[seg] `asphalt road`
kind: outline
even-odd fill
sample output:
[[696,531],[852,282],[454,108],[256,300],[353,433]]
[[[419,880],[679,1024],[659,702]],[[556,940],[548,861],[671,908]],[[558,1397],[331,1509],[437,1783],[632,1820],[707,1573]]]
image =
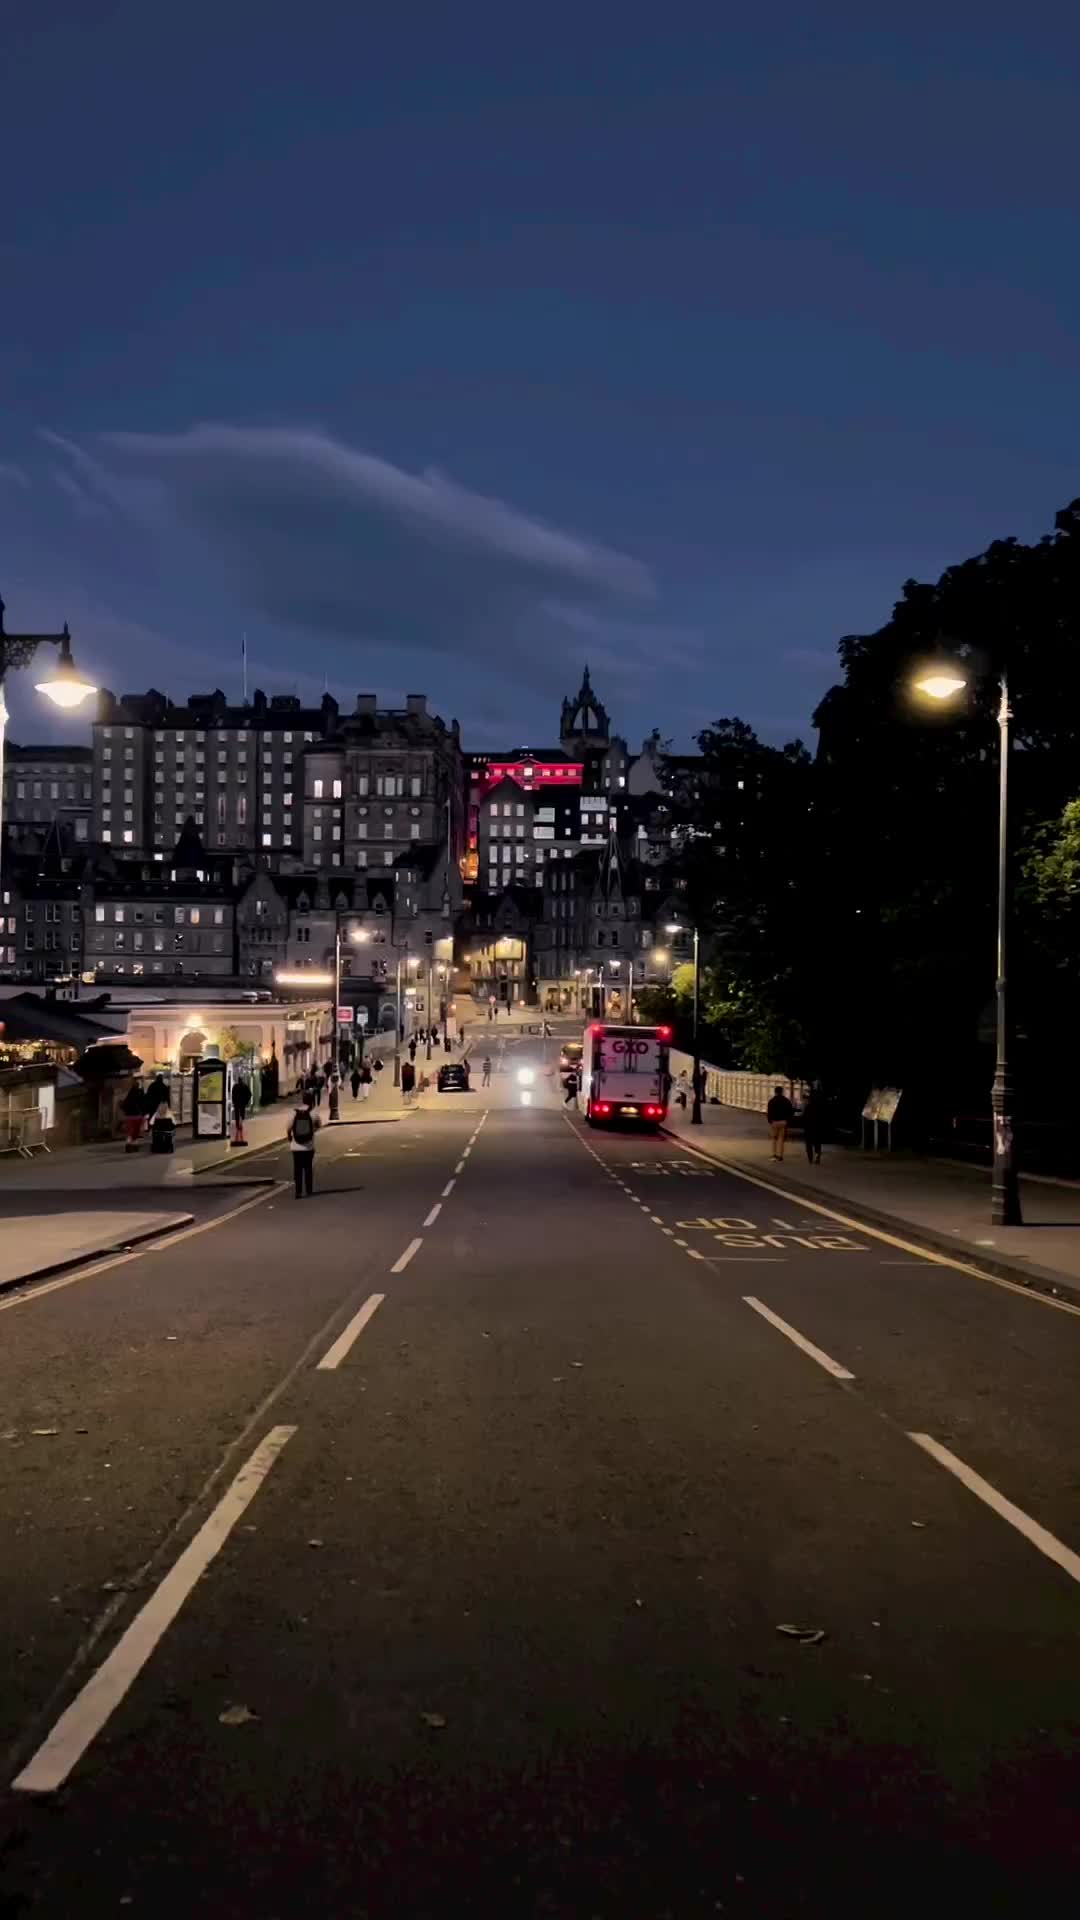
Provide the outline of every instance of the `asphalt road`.
[[[323,1136],[313,1201],[278,1187],[238,1216],[0,1312],[0,1520],[5,1546],[0,1636],[0,1746],[7,1751],[0,1867],[6,1914],[191,1913],[285,1920],[294,1915],[627,1916],[909,1914],[914,1905],[1025,1915],[1039,1897],[1074,1900],[1080,1861],[1080,1532],[1076,1455],[1080,1316],[939,1264],[709,1167],[673,1139],[591,1133],[562,1109],[544,1071],[553,1046],[512,1037],[496,1055],[495,1084],[421,1114]],[[514,1070],[527,1059],[541,1071],[525,1107]],[[287,1175],[285,1153],[258,1156],[258,1171]]]

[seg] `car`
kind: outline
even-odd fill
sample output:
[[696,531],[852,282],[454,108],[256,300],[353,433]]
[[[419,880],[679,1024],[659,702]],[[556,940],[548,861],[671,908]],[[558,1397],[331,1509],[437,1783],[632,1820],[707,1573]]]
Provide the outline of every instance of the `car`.
[[564,1074],[572,1071],[576,1073],[581,1070],[583,1055],[583,1043],[578,1041],[567,1041],[561,1046],[559,1060],[559,1073]]
[[438,1092],[457,1091],[470,1091],[469,1069],[465,1063],[458,1062],[444,1064],[438,1068],[437,1087]]

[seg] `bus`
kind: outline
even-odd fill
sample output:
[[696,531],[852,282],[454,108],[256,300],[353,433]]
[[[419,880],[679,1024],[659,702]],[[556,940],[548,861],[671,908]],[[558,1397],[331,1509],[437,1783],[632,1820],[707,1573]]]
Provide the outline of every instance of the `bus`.
[[636,1125],[657,1129],[667,1116],[670,1081],[669,1058],[671,1028],[591,1022],[584,1034],[578,1105],[589,1125]]

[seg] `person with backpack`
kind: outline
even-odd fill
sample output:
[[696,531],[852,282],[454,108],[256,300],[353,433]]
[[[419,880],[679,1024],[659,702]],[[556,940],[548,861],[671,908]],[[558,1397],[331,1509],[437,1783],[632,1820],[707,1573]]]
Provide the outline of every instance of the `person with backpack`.
[[371,1066],[366,1058],[361,1063],[358,1074],[360,1099],[365,1102],[369,1099],[373,1082],[373,1072]]
[[316,1134],[321,1122],[306,1101],[298,1101],[287,1131],[287,1138],[292,1151],[295,1197],[298,1201],[305,1193],[310,1198],[313,1190],[313,1170],[315,1154]]

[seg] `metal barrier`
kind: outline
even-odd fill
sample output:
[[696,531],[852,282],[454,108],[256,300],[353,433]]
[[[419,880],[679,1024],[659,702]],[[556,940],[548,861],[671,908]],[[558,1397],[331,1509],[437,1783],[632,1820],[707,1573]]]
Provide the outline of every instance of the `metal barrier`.
[[0,1152],[14,1152],[25,1158],[32,1158],[35,1151],[51,1152],[45,1137],[43,1110],[39,1106],[21,1107],[9,1105],[5,1114],[0,1115]]

